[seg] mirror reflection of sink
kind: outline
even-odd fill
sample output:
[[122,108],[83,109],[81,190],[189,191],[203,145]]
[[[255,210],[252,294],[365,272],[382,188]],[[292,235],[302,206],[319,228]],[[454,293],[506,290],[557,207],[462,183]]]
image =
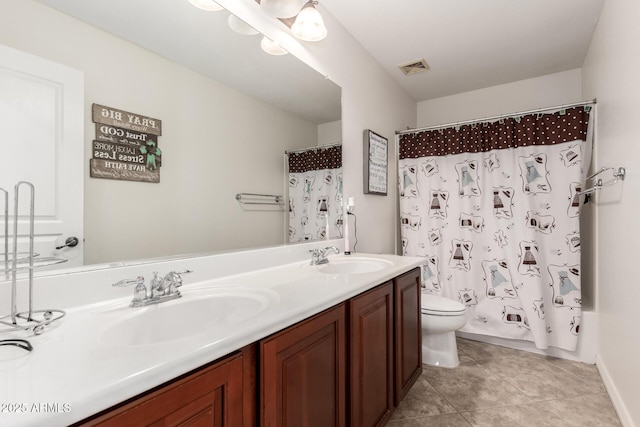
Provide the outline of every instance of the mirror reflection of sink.
[[329,257],[329,263],[317,266],[317,271],[327,274],[357,274],[377,272],[393,266],[392,262],[385,260],[376,258],[364,257],[358,257],[346,256],[341,258],[333,257]]
[[216,329],[227,329],[257,315],[278,298],[274,291],[267,289],[228,288],[211,290],[185,291],[180,299],[140,308],[128,308],[124,315],[106,327],[99,340],[109,344],[146,345],[177,340],[194,336]]

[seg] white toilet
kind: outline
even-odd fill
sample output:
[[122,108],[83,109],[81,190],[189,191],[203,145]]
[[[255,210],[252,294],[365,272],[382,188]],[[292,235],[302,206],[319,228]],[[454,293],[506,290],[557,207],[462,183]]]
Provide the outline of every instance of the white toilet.
[[461,303],[451,299],[422,292],[421,297],[422,327],[422,351],[423,363],[433,365],[450,368],[456,368],[459,364],[455,331],[465,325],[466,321],[465,306]]

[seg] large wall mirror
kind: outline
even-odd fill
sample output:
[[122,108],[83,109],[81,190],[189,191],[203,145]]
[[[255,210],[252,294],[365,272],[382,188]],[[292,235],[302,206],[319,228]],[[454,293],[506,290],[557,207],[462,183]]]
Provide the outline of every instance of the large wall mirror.
[[[283,167],[283,154],[306,148],[341,143],[341,91],[338,86],[291,55],[271,56],[260,48],[261,35],[242,35],[229,28],[229,11],[207,12],[193,7],[188,0],[120,0],[98,1],[76,0],[6,0],[0,6],[0,44],[84,72],[84,135],[82,165],[68,165],[83,168],[83,242],[79,248],[58,250],[59,255],[73,259],[74,251],[83,250],[83,268],[123,265],[153,259],[270,246],[288,243],[286,225],[287,205],[253,208],[237,202],[237,193],[286,195],[288,178]],[[88,176],[96,125],[91,120],[91,106],[96,103],[162,120],[162,133],[157,142],[162,151],[160,184],[95,178]]]

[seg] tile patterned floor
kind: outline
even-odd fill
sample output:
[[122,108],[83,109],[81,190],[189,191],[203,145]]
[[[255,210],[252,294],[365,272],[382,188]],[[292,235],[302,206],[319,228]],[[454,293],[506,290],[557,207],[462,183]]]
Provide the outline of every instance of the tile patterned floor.
[[469,340],[458,339],[460,366],[454,369],[441,368],[424,365],[422,375],[394,413],[387,427],[464,427],[477,426],[558,427],[621,426],[595,366],[526,352]]

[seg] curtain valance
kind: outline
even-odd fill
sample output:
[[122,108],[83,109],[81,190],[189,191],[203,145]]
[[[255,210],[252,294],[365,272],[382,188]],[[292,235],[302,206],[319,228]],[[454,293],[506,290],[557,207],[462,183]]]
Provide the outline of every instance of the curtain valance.
[[325,148],[320,147],[316,149],[311,149],[296,153],[293,152],[288,154],[289,173],[299,173],[314,170],[333,169],[342,168],[342,146],[334,146]]
[[531,114],[519,117],[506,118],[490,123],[471,124],[443,129],[422,131],[400,135],[399,159],[466,153],[478,153],[498,149],[545,145],[553,145],[576,140],[585,140],[589,122],[590,107],[575,107],[553,113],[539,114]]

